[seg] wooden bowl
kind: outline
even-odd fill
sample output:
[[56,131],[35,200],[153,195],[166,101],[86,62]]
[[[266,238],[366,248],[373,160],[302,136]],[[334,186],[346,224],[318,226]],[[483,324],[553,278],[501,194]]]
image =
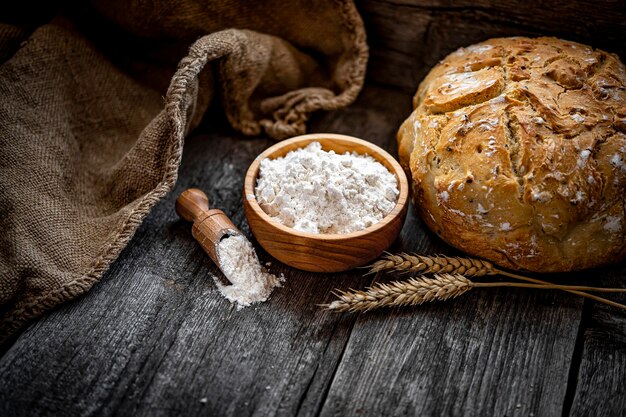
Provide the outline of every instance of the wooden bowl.
[[[363,140],[348,136],[335,134],[320,133],[300,136],[283,141],[272,146],[259,155],[249,167],[244,182],[244,211],[253,234],[262,247],[275,258],[288,265],[298,269],[314,272],[340,272],[364,265],[377,257],[392,244],[397,237],[403,225],[407,213],[408,185],[407,179],[399,163],[390,155],[378,146]],[[399,193],[398,200],[393,210],[379,222],[361,231],[345,234],[316,234],[298,231],[277,222],[262,210],[256,199],[254,190],[259,172],[260,161],[266,158],[275,158],[283,156],[289,152],[303,147],[317,140],[325,151],[333,150],[337,153],[354,152],[370,155],[397,176]]]

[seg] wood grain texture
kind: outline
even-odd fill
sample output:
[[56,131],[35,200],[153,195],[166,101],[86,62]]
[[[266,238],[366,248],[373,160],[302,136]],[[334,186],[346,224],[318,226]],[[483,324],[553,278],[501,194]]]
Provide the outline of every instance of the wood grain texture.
[[[251,164],[244,179],[243,200],[244,210],[250,229],[259,243],[270,255],[289,266],[311,272],[340,272],[363,266],[377,257],[395,241],[404,223],[408,206],[409,185],[403,169],[391,155],[370,142],[351,136],[327,133],[320,133],[299,136],[277,143],[260,154]],[[347,234],[315,234],[298,231],[278,223],[265,213],[256,200],[255,189],[260,170],[260,164],[262,160],[282,157],[292,151],[306,147],[313,142],[319,142],[323,150],[342,154],[348,152],[371,156],[386,167],[397,179],[398,197],[395,207],[379,222],[363,230]]]
[[[103,280],[81,299],[57,309],[31,326],[0,359],[0,416],[64,416],[289,415],[396,415],[619,416],[626,407],[626,323],[623,313],[567,294],[516,290],[475,290],[451,302],[355,315],[324,312],[315,305],[332,301],[331,289],[364,288],[373,282],[358,271],[334,274],[303,273],[273,261],[271,272],[285,274],[288,280],[266,303],[238,311],[219,295],[211,277],[220,273],[189,233],[189,224],[178,219],[173,209],[176,196],[190,186],[206,190],[210,201],[223,210],[246,236],[252,236],[243,215],[241,190],[247,166],[271,141],[264,139],[246,139],[230,131],[221,120],[210,120],[186,145],[177,188],[155,208]],[[516,34],[570,33],[567,37],[606,48],[624,37],[623,2],[556,1],[537,9],[529,2],[363,0],[358,3],[367,24],[372,51],[369,84],[353,107],[316,116],[310,125],[313,132],[336,132],[360,137],[378,144],[395,155],[395,131],[411,110],[411,97],[420,78],[433,63],[458,46],[497,36]],[[404,229],[390,250],[455,255],[455,251],[429,232],[410,209]],[[624,264],[565,277],[568,282],[593,283],[623,287],[626,272]],[[261,261],[271,261],[270,256],[256,245]],[[381,282],[391,277],[377,276]]]
[[[571,369],[572,391],[571,416],[579,417],[596,415],[610,417],[624,416],[626,412],[626,313],[597,303],[587,303],[583,323],[580,329],[577,351]],[[612,285],[624,287],[626,272],[626,264],[608,269],[602,276],[601,285],[606,286]],[[610,298],[619,302],[626,303],[626,295],[615,295]]]

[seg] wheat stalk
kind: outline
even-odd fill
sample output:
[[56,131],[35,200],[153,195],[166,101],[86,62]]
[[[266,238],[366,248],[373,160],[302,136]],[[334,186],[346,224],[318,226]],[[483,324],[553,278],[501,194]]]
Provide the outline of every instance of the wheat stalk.
[[[334,293],[339,299],[321,306],[331,310],[346,312],[367,311],[381,307],[416,305],[426,302],[455,298],[474,288],[510,287],[574,291],[578,292],[585,291],[626,292],[626,289],[606,288],[599,288],[584,286],[577,286],[559,285],[547,283],[490,282],[486,283],[477,283],[472,281],[460,274],[442,273],[444,274],[435,274],[433,278],[421,277],[411,278],[406,281],[396,281],[389,283],[377,283],[365,290],[338,291]],[[582,292],[585,296],[605,301],[616,307],[626,310],[626,306]]]
[[375,308],[405,305],[417,305],[425,302],[455,298],[461,295],[472,288],[471,281],[459,274],[454,275],[445,273],[436,275],[432,278],[421,277],[413,278],[403,282],[397,281],[389,283],[378,283],[364,291],[352,290],[347,292],[338,290],[334,293],[339,299],[323,306],[331,310],[341,311],[368,311]]
[[428,256],[406,253],[395,254],[387,253],[382,258],[371,265],[368,274],[380,272],[412,273],[417,274],[445,273],[456,274],[461,274],[467,277],[477,277],[487,275],[494,275],[498,273],[491,262],[473,258],[466,258],[442,256]]
[[[513,273],[497,268],[490,262],[474,258],[467,257],[427,256],[407,253],[393,254],[387,253],[381,259],[370,265],[368,274],[379,272],[412,273],[426,274],[443,272],[453,274],[460,274],[470,277],[474,277],[490,275],[501,275],[527,282],[546,285],[554,285],[549,282]],[[579,290],[569,289],[564,291],[619,308],[625,308],[622,304]],[[621,289],[588,287],[588,291],[611,292],[623,292]]]

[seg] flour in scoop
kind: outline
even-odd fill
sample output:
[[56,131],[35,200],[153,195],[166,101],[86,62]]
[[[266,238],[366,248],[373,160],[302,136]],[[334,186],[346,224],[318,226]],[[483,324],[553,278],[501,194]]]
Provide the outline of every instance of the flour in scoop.
[[345,234],[362,230],[380,221],[395,207],[399,193],[397,179],[387,168],[371,156],[354,153],[337,154],[333,151],[324,151],[319,142],[312,142],[306,147],[292,151],[280,158],[262,160],[255,192],[256,198],[261,208],[276,221],[296,230],[313,233],[332,234]]
[[237,303],[239,309],[253,304],[266,301],[275,287],[280,286],[284,279],[282,274],[278,277],[268,272],[260,263],[251,243],[243,235],[234,235],[222,239],[219,243],[217,249],[222,271],[232,285],[225,285],[215,279],[216,284],[223,296],[233,303]]

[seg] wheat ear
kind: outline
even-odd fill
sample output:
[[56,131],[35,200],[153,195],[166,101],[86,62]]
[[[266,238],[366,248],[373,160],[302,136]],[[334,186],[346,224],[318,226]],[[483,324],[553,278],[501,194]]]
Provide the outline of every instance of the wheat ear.
[[338,290],[334,293],[339,299],[321,307],[341,312],[346,311],[354,312],[359,311],[365,311],[386,306],[417,305],[425,302],[455,298],[461,295],[472,288],[470,281],[462,275],[458,274],[453,275],[445,273],[436,275],[432,278],[420,277],[412,278],[402,282],[378,283],[364,291],[352,290],[347,292]]
[[[473,288],[511,287],[524,288],[575,291],[586,290],[612,292],[626,292],[626,289],[603,288],[535,283],[501,282],[475,283],[460,274],[445,274],[435,274],[433,278],[419,277],[410,279],[406,281],[396,281],[389,283],[377,283],[364,291],[352,290],[347,292],[341,291],[336,292],[337,300],[322,306],[330,310],[355,312],[360,311],[367,311],[381,307],[416,305],[431,301],[444,300],[457,297]],[[626,310],[626,306],[615,302],[610,302],[616,307]]]
[[[424,274],[437,273],[463,274],[468,277],[474,277],[490,275],[501,275],[531,283],[547,285],[554,285],[549,282],[509,272],[496,267],[490,262],[478,259],[467,257],[428,256],[406,253],[394,254],[386,253],[382,258],[370,265],[368,274],[377,272],[416,273]],[[579,290],[564,290],[564,291],[619,308],[624,309],[622,304]],[[622,289],[589,287],[588,291],[613,292],[622,292]]]
[[467,277],[477,277],[487,275],[496,275],[497,271],[490,262],[478,259],[442,256],[428,256],[406,253],[394,254],[386,253],[382,258],[370,265],[368,274],[380,272],[412,273],[415,274],[427,274],[438,273],[461,274]]

